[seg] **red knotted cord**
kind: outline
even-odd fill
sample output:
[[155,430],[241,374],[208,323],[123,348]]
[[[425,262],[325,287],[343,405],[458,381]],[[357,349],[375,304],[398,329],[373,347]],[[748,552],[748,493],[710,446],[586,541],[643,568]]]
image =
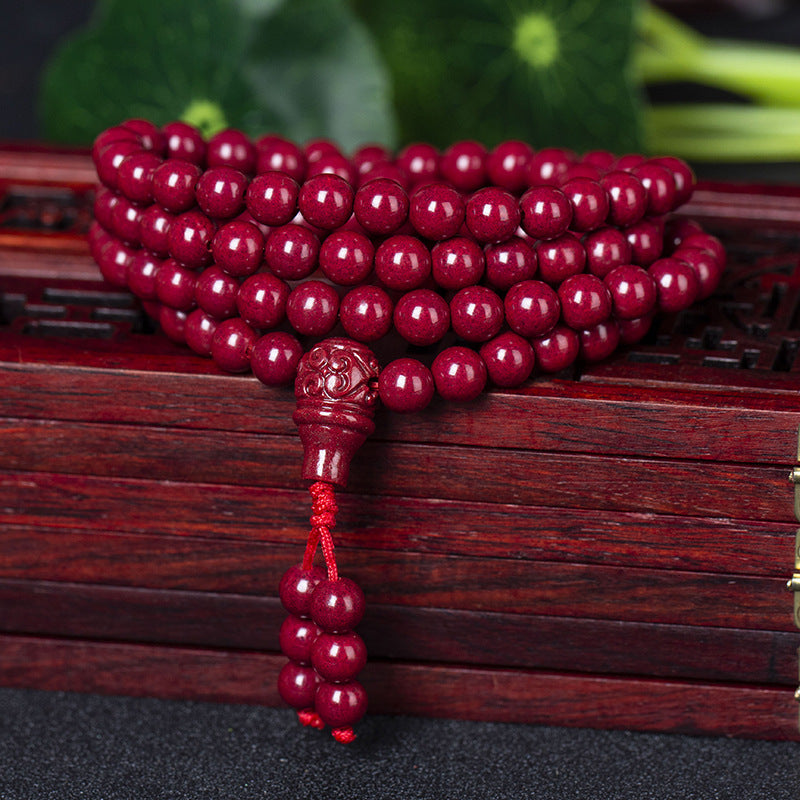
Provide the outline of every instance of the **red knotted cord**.
[[310,519],[311,527],[302,565],[304,569],[311,569],[318,543],[321,547],[327,568],[328,580],[338,580],[338,572],[331,529],[335,527],[338,508],[333,485],[319,481],[311,485],[309,490],[312,497],[312,511]]

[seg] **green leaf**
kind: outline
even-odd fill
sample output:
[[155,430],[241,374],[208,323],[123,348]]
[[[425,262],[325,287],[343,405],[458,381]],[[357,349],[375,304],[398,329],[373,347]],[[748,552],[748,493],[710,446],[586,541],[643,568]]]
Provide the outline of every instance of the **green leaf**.
[[398,2],[355,1],[356,8],[376,36],[392,73],[402,141],[428,140],[442,146],[459,139],[474,138],[490,146],[504,139],[519,138],[539,146],[558,145],[581,150],[603,147],[620,152],[640,147],[639,98],[628,70],[637,0],[405,0]]
[[[94,16],[86,28],[66,41],[53,57],[44,78],[40,100],[45,135],[53,141],[89,144],[98,132],[129,117],[144,117],[160,125],[180,117],[201,125],[208,135],[225,126],[237,127],[254,136],[272,132],[298,139],[320,136],[338,138],[345,147],[369,138],[392,143],[394,127],[388,87],[380,59],[361,23],[340,0],[137,0],[99,0]],[[313,24],[299,25],[301,13],[313,18]],[[324,41],[323,31],[338,38],[334,45]],[[358,108],[353,97],[361,96]]]

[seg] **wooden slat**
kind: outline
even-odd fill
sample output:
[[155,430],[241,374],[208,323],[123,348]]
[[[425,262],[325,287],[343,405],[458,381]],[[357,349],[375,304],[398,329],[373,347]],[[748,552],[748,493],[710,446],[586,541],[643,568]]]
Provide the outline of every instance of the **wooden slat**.
[[[791,689],[679,681],[586,676],[548,672],[374,662],[368,665],[361,676],[369,694],[371,711],[511,722],[799,740]],[[278,704],[275,682],[283,657],[253,653],[9,636],[0,636],[0,685],[55,690],[274,705]]]
[[[790,600],[785,589],[785,578],[504,559],[445,556],[404,551],[383,551],[338,547],[341,572],[356,579],[372,602],[400,605],[529,614],[786,631],[794,631]],[[301,559],[302,544],[267,544],[181,537],[86,533],[58,529],[45,531],[15,528],[5,530],[0,537],[0,578],[76,582],[273,596],[285,568]]]
[[[371,604],[358,630],[368,646],[370,658],[559,670],[588,673],[663,677],[793,686],[796,682],[796,647],[799,639],[795,633],[674,625],[658,625],[591,619],[494,613]],[[227,594],[139,589],[124,587],[0,579],[0,631],[11,633],[278,652],[278,632],[286,615],[277,598]]]
[[[796,524],[619,512],[598,513],[594,510],[421,498],[385,497],[339,492],[336,541],[344,547],[414,551],[454,555],[560,561],[769,576],[782,575],[792,567]],[[302,542],[307,533],[311,499],[305,490],[186,483],[35,472],[0,472],[0,520],[7,525],[36,529],[60,526],[88,531],[183,535],[265,542]]]

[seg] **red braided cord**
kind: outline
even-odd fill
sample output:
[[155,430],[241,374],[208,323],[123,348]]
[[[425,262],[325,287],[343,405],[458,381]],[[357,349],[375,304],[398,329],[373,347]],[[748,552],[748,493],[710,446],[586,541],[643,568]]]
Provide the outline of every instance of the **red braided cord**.
[[311,528],[303,561],[303,569],[310,569],[318,543],[321,545],[330,580],[338,580],[338,569],[336,564],[333,540],[330,529],[336,525],[336,513],[338,509],[335,496],[334,487],[329,483],[318,481],[311,485],[309,490],[312,497],[312,513],[310,518]]

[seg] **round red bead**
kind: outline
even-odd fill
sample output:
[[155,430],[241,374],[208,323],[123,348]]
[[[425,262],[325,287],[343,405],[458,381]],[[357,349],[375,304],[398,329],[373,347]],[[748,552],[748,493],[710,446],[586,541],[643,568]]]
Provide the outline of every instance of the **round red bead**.
[[120,163],[118,170],[117,180],[119,191],[132,202],[142,205],[150,205],[153,201],[153,189],[152,182],[154,170],[162,163],[160,158],[149,152],[138,152],[126,156]]
[[326,578],[326,573],[323,568],[315,566],[305,570],[301,564],[291,566],[283,575],[279,585],[279,597],[284,608],[290,613],[296,616],[306,618],[311,617],[311,600],[313,593],[320,582]]
[[188,210],[195,205],[195,187],[202,173],[200,167],[189,162],[177,159],[168,159],[155,169],[151,178],[153,198],[164,209],[175,214]]
[[504,320],[503,302],[495,292],[485,286],[468,286],[458,291],[450,302],[450,314],[452,327],[457,336],[469,342],[485,342],[497,335],[502,327]]
[[702,300],[712,295],[718,286],[723,272],[719,267],[713,254],[706,250],[690,247],[681,247],[673,253],[673,258],[687,263],[694,271],[698,280],[698,292],[697,299]]
[[236,300],[239,284],[237,280],[221,270],[218,266],[212,265],[204,270],[197,280],[195,290],[195,298],[199,307],[217,320],[225,319],[234,315],[237,310]]
[[652,324],[655,315],[651,313],[647,316],[628,320],[624,319],[618,319],[617,321],[621,343],[628,345],[634,344],[642,340],[648,333]]
[[375,178],[363,184],[356,193],[354,204],[354,214],[360,225],[370,234],[383,236],[395,233],[407,221],[410,205],[408,196],[402,186],[395,181],[388,178]]
[[[264,384],[268,386],[283,386],[294,382],[299,362],[303,354],[303,349],[299,341],[292,335],[284,332],[276,331],[264,335],[256,341],[251,352],[250,363],[253,374]],[[324,572],[320,571],[320,579],[324,576]],[[303,614],[309,613],[307,607]]]
[[351,162],[361,177],[369,173],[378,166],[391,162],[392,158],[392,154],[388,149],[381,145],[373,144],[367,144],[360,147],[352,153]]
[[563,318],[567,325],[576,329],[588,328],[606,320],[611,315],[612,305],[610,293],[601,279],[591,274],[581,274],[572,276],[564,281],[558,289],[558,295],[560,300]]
[[476,141],[468,140],[455,143],[445,150],[439,162],[439,168],[442,178],[461,192],[470,192],[482,186],[486,181],[486,169],[485,165],[488,154],[484,146]]
[[549,373],[560,372],[573,364],[579,354],[580,344],[578,333],[566,325],[558,325],[545,335],[530,340],[536,356],[536,363],[541,371]]
[[480,242],[489,243],[503,242],[513,236],[520,223],[520,213],[517,201],[510,193],[495,187],[486,187],[475,192],[467,201],[465,219],[466,225],[471,234]]
[[618,319],[632,319],[649,314],[655,307],[657,300],[657,288],[654,280],[643,268],[633,265],[621,265],[614,269],[605,276],[604,282],[611,294],[614,316]]
[[613,166],[613,170],[630,172],[631,171],[642,164],[646,161],[646,157],[638,153],[629,153],[621,156],[616,160]]
[[201,308],[197,308],[187,316],[184,328],[185,343],[199,355],[210,358],[213,338],[218,322]]
[[306,171],[306,157],[302,150],[295,144],[279,136],[270,135],[262,137],[256,142],[257,160],[257,173],[261,174],[273,171],[285,174],[299,184],[303,181]]
[[241,318],[232,318],[223,321],[218,326],[213,336],[211,352],[213,360],[220,368],[229,372],[247,372],[250,367],[250,352],[257,338],[256,332]]
[[675,196],[673,208],[677,208],[687,202],[692,197],[695,181],[695,175],[687,163],[678,158],[667,156],[651,159],[651,162],[664,167],[671,173],[674,182],[675,190]]
[[341,156],[342,154],[338,146],[333,140],[321,137],[307,140],[303,148],[306,157],[309,164],[313,164],[326,157],[332,155]]
[[528,185],[533,186],[551,185],[555,186],[559,185],[563,177],[574,160],[575,156],[571,151],[558,148],[545,148],[534,153],[529,160],[528,169]]
[[583,241],[588,270],[598,277],[603,278],[616,267],[631,263],[631,246],[624,234],[616,228],[608,227],[588,233]]
[[321,682],[315,695],[314,708],[324,723],[335,729],[354,725],[365,715],[367,707],[367,695],[361,684],[356,681],[351,681],[346,683],[335,683]]
[[502,243],[488,245],[484,251],[486,281],[497,289],[503,291],[511,288],[514,284],[533,278],[536,273],[538,262],[536,252],[526,241],[518,237],[514,237]]
[[312,662],[312,647],[321,633],[320,629],[310,620],[293,615],[289,615],[284,621],[279,631],[279,643],[282,653],[295,662],[306,665]]
[[416,237],[399,234],[385,240],[377,249],[374,260],[375,274],[390,289],[405,291],[417,288],[426,282],[432,271],[432,261],[430,252],[425,244]]
[[290,661],[280,670],[277,686],[280,696],[287,705],[297,709],[302,709],[314,707],[317,688],[319,681],[316,671],[310,666],[306,666]]
[[174,218],[173,215],[163,209],[157,204],[153,204],[142,212],[139,222],[139,233],[142,245],[149,250],[161,257],[166,257],[168,253],[168,236],[171,223]]
[[325,174],[335,175],[343,179],[351,186],[356,184],[358,176],[357,172],[346,157],[339,153],[328,153],[322,155],[315,161],[308,160],[306,178],[308,179],[315,176]]
[[142,152],[142,146],[136,139],[120,139],[113,141],[96,151],[95,164],[99,180],[107,187],[116,191],[118,187],[118,172],[121,162],[127,157],[133,154]]
[[463,237],[455,237],[436,244],[431,250],[432,273],[434,281],[443,289],[458,289],[478,283],[483,275],[485,264],[484,252],[474,240]]
[[684,310],[690,306],[697,300],[700,289],[700,285],[695,271],[686,263],[673,258],[663,258],[657,260],[649,267],[648,272],[655,281],[658,289],[658,306],[661,311],[674,312]]
[[99,246],[97,263],[103,278],[109,283],[118,287],[126,287],[127,269],[130,261],[135,254],[134,250],[114,237],[110,237]]
[[599,149],[586,152],[581,157],[581,163],[593,165],[604,172],[611,170],[616,159],[616,156],[608,150]]
[[235,277],[242,277],[250,275],[257,271],[262,264],[264,253],[264,238],[259,228],[251,223],[239,220],[233,220],[219,228],[213,238],[211,248],[215,263],[228,274]]
[[557,293],[544,282],[529,280],[515,285],[507,293],[504,300],[504,308],[506,321],[513,331],[524,337],[539,337],[552,330],[559,320],[561,312],[560,303]]
[[313,232],[304,226],[293,224],[288,224],[271,231],[267,239],[265,250],[265,260],[272,272],[279,277],[288,280],[299,280],[309,276],[316,269],[319,250],[319,240]]
[[436,183],[419,187],[413,194],[410,202],[409,219],[413,227],[421,236],[438,241],[453,237],[459,232],[465,217],[465,205],[460,193],[448,185]]
[[647,207],[647,192],[641,182],[633,175],[624,171],[616,170],[601,176],[600,183],[608,194],[609,202],[609,209],[608,220],[611,224],[625,227],[636,223],[644,217]]
[[257,175],[249,184],[245,196],[246,207],[251,216],[259,222],[269,226],[279,226],[290,222],[295,216],[298,208],[297,203],[300,189],[296,181],[289,176],[280,172],[272,171]]
[[317,280],[311,280],[298,285],[291,291],[286,303],[286,315],[289,322],[295,330],[302,335],[315,336],[323,336],[329,333],[336,324],[339,306],[339,297],[335,289],[328,284]]
[[489,378],[495,385],[503,387],[517,387],[526,381],[533,370],[535,363],[535,355],[532,345],[524,338],[514,332],[505,332],[482,345],[480,349],[480,354],[486,366]]
[[103,186],[99,186],[96,191],[95,198],[93,205],[93,211],[95,220],[100,223],[105,230],[109,232],[113,232],[112,214],[113,207],[120,201],[120,195]]
[[140,222],[142,214],[142,209],[123,196],[119,196],[111,209],[111,232],[127,244],[134,246],[139,246],[141,239],[141,233]]
[[235,305],[242,319],[255,328],[268,330],[276,327],[284,320],[290,289],[286,282],[272,274],[263,272],[254,274],[245,280],[238,288],[235,298]]
[[184,122],[176,121],[164,125],[162,130],[166,138],[166,149],[168,158],[180,159],[201,166],[205,163],[206,151],[206,143],[199,131],[193,126]]
[[694,233],[682,239],[680,243],[680,248],[697,248],[708,251],[713,254],[720,272],[724,271],[727,259],[725,248],[719,239],[714,236],[700,232],[701,233]]
[[462,346],[453,346],[445,349],[436,356],[431,369],[436,387],[440,396],[446,400],[456,402],[469,402],[478,397],[485,387],[488,375],[485,363],[479,354],[473,350]]
[[400,358],[391,362],[381,370],[379,378],[379,391],[382,403],[390,410],[403,413],[420,411],[429,405],[435,392],[435,386],[433,376],[430,370],[418,360],[411,358]]
[[486,160],[486,170],[491,183],[512,193],[519,193],[528,187],[528,175],[529,163],[533,154],[532,148],[526,142],[515,140],[510,140],[498,144],[489,154]]
[[311,662],[318,674],[326,681],[337,683],[341,683],[352,680],[365,666],[367,659],[367,651],[364,642],[357,633],[350,631],[342,633],[321,633],[315,639],[310,649]]
[[298,200],[298,207],[305,220],[316,227],[326,230],[333,230],[344,224],[351,217],[354,197],[353,189],[347,181],[335,174],[320,174],[307,179],[300,189]]
[[339,319],[346,333],[353,339],[363,342],[370,342],[378,340],[387,334],[391,328],[393,319],[393,304],[388,294],[378,286],[365,285],[354,288],[342,299],[339,311]]
[[247,179],[243,173],[230,167],[217,167],[209,169],[200,176],[195,187],[195,196],[198,204],[204,213],[213,218],[222,219],[227,219],[235,216],[243,210],[248,183]]
[[338,231],[329,235],[321,245],[319,253],[319,266],[326,277],[335,283],[346,286],[362,283],[372,271],[374,255],[374,246],[368,237],[355,231]]
[[450,312],[448,304],[439,294],[429,289],[416,289],[406,294],[397,301],[394,311],[393,320],[398,333],[410,343],[419,346],[428,346],[440,340],[450,327]]
[[195,291],[197,280],[196,273],[172,259],[167,259],[162,262],[157,271],[155,280],[157,297],[160,302],[171,308],[188,312],[196,306]]
[[623,230],[631,249],[631,259],[633,263],[644,267],[648,266],[661,256],[663,248],[663,234],[661,226],[653,220],[643,219],[642,221]]
[[126,278],[127,286],[134,295],[144,300],[156,300],[156,276],[162,260],[150,252],[139,250],[129,260],[126,270]]
[[618,346],[620,338],[618,325],[615,320],[610,319],[579,331],[580,343],[580,353],[583,359],[589,362],[596,362],[608,358]]
[[540,241],[535,246],[537,257],[539,277],[556,286],[569,277],[583,272],[586,261],[586,254],[584,246],[576,236],[570,233],[566,233],[555,239]]
[[571,229],[582,232],[594,230],[605,222],[609,209],[609,200],[605,189],[595,180],[576,177],[561,185],[561,190],[567,197],[572,206],[572,219],[570,225]]
[[187,313],[183,311],[171,308],[165,305],[158,306],[158,322],[164,334],[171,340],[180,344],[185,344],[185,329],[187,318]]
[[569,227],[572,217],[572,206],[564,193],[555,187],[547,186],[538,186],[530,189],[523,194],[520,200],[521,220],[521,225],[523,229],[529,236],[540,239],[554,239],[566,232]]
[[337,633],[349,631],[355,628],[362,619],[365,609],[365,599],[364,594],[360,587],[351,579],[341,577],[336,580],[326,579],[321,581],[313,591],[310,608],[311,616],[315,623],[326,632]]
[[226,129],[212,136],[207,145],[206,161],[209,168],[225,167],[230,168],[246,173],[254,173],[256,164],[256,148],[246,135],[240,131],[233,129]]
[[399,153],[396,159],[396,164],[407,174],[410,185],[414,186],[439,180],[440,175],[438,166],[439,162],[439,154],[434,146],[423,143],[415,143],[407,146]]
[[111,144],[119,142],[127,142],[137,145],[140,150],[146,149],[141,144],[140,137],[132,130],[121,125],[117,125],[103,131],[96,137],[93,143],[91,152],[92,158],[96,168],[99,167],[101,152]]
[[188,211],[175,218],[171,223],[168,235],[168,246],[169,254],[177,261],[193,270],[206,265],[211,261],[211,243],[216,231],[215,225],[204,215],[197,211]]
[[652,162],[646,162],[632,170],[632,174],[636,176],[642,183],[647,193],[647,215],[660,215],[665,214],[672,210],[675,205],[675,183],[672,173],[665,167]]

